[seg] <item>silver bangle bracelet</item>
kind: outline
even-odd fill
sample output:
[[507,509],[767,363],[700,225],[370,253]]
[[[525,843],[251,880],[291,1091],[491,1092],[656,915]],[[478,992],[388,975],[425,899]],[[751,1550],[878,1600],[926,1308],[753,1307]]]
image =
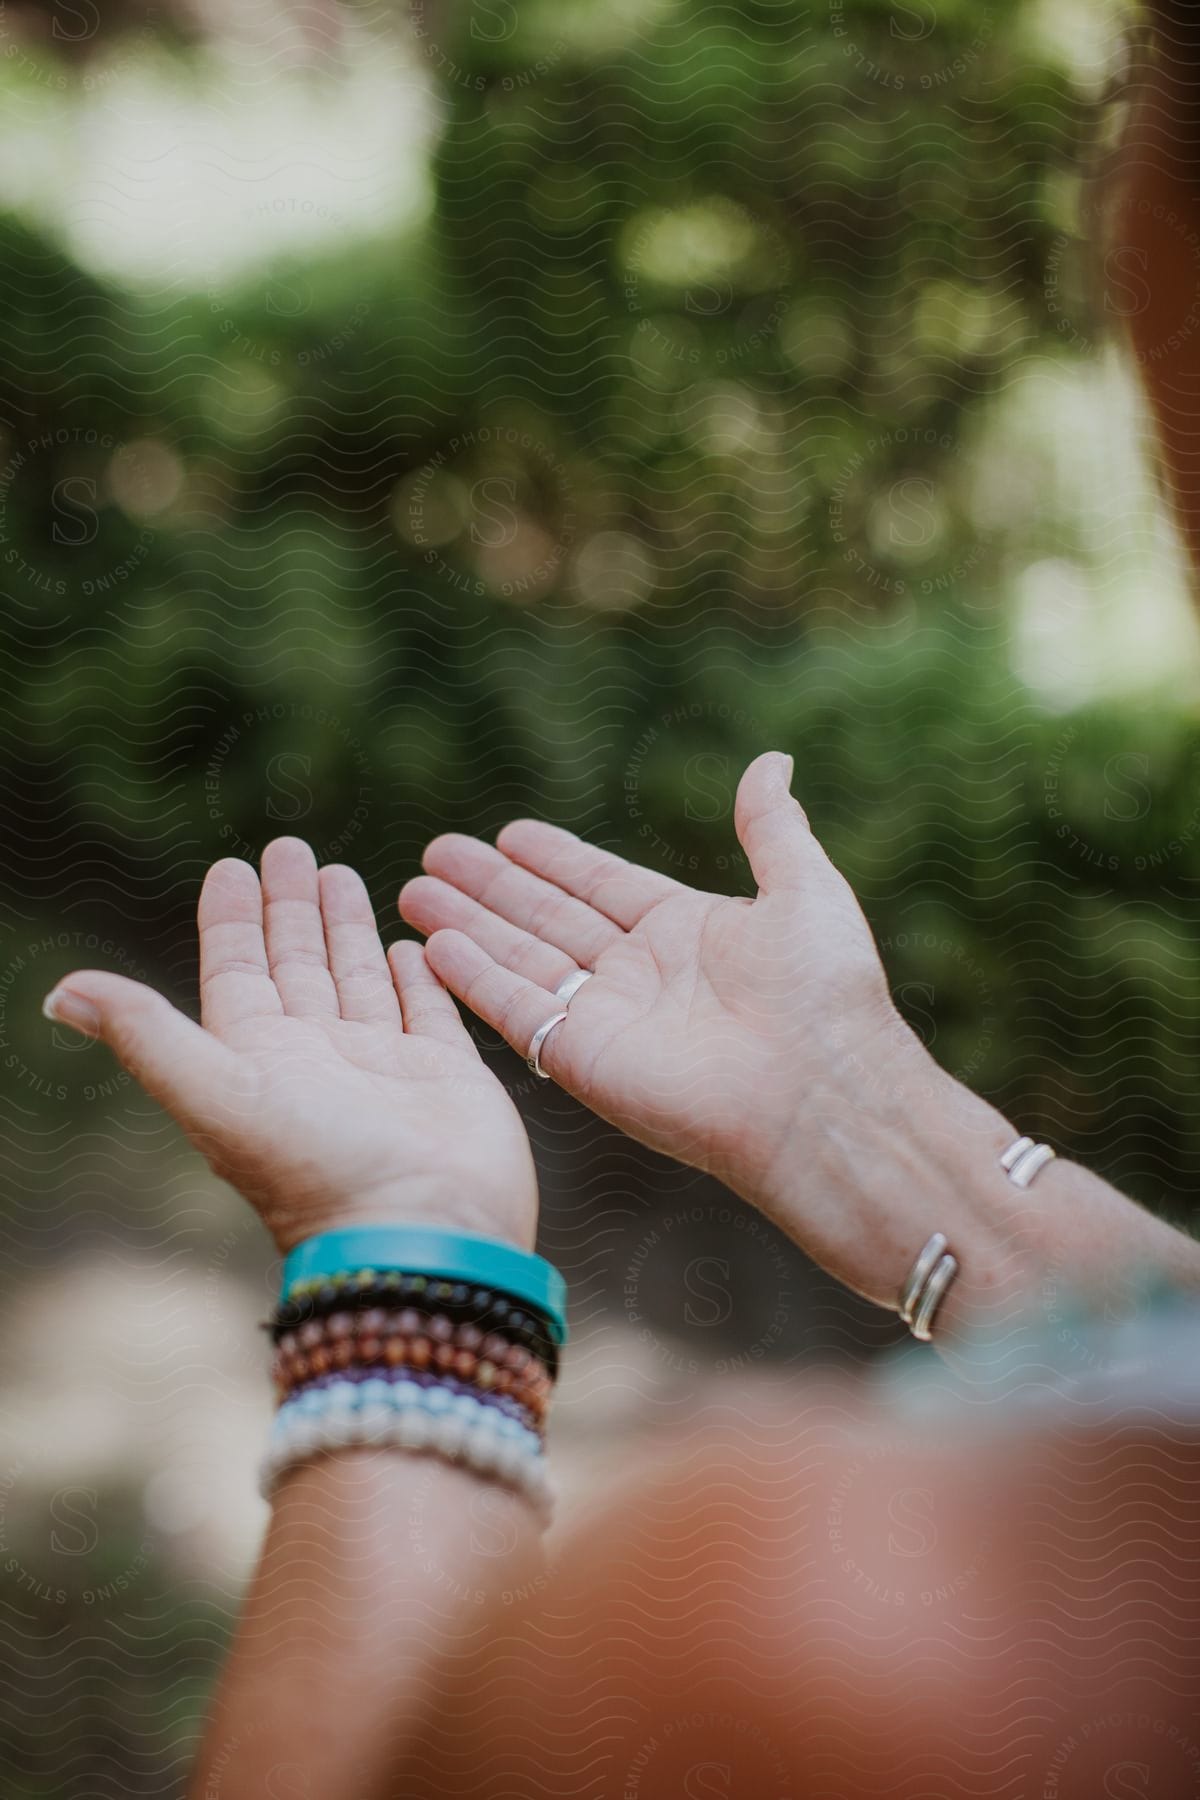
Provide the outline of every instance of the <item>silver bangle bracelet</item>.
[[999,1157],[1000,1165],[1013,1185],[1021,1189],[1028,1189],[1042,1169],[1056,1158],[1056,1153],[1049,1145],[1037,1143],[1029,1137],[1020,1137]]
[[923,1342],[931,1341],[933,1322],[939,1307],[959,1268],[956,1258],[948,1252],[948,1242],[944,1234],[937,1232],[929,1239],[918,1256],[901,1293],[900,1300],[900,1316],[909,1327],[914,1337]]
[[929,1342],[932,1337],[932,1324],[942,1299],[957,1274],[959,1265],[953,1255],[945,1254],[941,1258],[926,1284],[923,1295],[910,1323],[911,1334],[920,1341]]
[[935,1233],[928,1241],[915,1262],[900,1297],[900,1316],[905,1323],[911,1326],[914,1312],[927,1282],[948,1247],[948,1241],[942,1233]]
[[[931,1340],[934,1321],[941,1303],[959,1271],[958,1261],[950,1252],[945,1234],[937,1232],[930,1237],[916,1259],[899,1297],[899,1313],[915,1338],[926,1343]],[[1041,1171],[1057,1155],[1051,1147],[1024,1136],[1017,1139],[999,1158],[1000,1166],[1012,1184],[1021,1189],[1028,1189]]]

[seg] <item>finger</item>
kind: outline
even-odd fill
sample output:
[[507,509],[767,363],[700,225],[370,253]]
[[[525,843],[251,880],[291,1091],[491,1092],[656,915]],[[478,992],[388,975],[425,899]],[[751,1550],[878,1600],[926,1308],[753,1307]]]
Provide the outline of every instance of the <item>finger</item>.
[[197,1139],[213,1132],[222,1116],[239,1103],[238,1057],[215,1036],[182,1014],[163,996],[143,984],[106,971],[79,971],[65,977],[45,1000],[43,1008],[46,1017],[108,1044],[139,1084]]
[[270,843],[263,852],[261,868],[266,948],[270,971],[288,1016],[329,1019],[339,1017],[337,992],[330,972],[321,911],[316,860],[309,846],[296,838],[281,838]]
[[343,865],[330,865],[319,870],[318,885],[328,959],[342,1019],[400,1025],[399,1004],[367,891],[357,872]]
[[248,1018],[280,1015],[284,1008],[270,974],[263,932],[262,894],[257,874],[250,865],[232,858],[215,863],[205,878],[198,905],[201,1011],[205,1027],[219,1034]]
[[387,954],[406,1033],[431,1037],[445,1043],[470,1044],[470,1036],[452,999],[427,963],[423,947],[412,940],[400,940],[390,946]]
[[[541,1025],[563,1008],[555,995],[500,966],[468,936],[453,930],[435,932],[424,949],[430,968],[446,986],[507,1041],[523,1057],[527,1057],[532,1038]],[[561,1039],[569,1027],[566,1021],[551,1033],[541,1053],[541,1064],[552,1075],[556,1074],[555,1060],[561,1055]]]
[[654,905],[688,891],[681,883],[633,864],[618,855],[594,847],[564,829],[534,820],[517,820],[504,827],[497,840],[498,847],[507,857],[593,907],[627,931],[632,929]]
[[762,890],[795,888],[813,872],[815,843],[803,810],[791,794],[792,758],[778,752],[769,752],[753,760],[740,780],[735,805],[735,826],[739,840],[748,857],[755,880]]
[[421,876],[409,881],[399,895],[399,910],[406,921],[427,935],[442,929],[455,929],[466,934],[495,961],[551,993],[566,976],[579,972],[577,963],[565,953],[519,929],[450,884],[433,877]]
[[452,834],[435,839],[426,849],[422,861],[428,874],[442,879],[533,936],[562,950],[580,966],[591,968],[604,951],[620,941],[623,933],[611,920],[587,904],[517,864],[495,848],[469,837]]

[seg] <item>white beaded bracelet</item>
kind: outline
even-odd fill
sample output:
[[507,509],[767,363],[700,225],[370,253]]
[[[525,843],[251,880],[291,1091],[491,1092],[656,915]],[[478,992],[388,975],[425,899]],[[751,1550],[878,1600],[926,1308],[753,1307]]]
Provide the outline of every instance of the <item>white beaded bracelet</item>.
[[320,1389],[309,1389],[284,1403],[276,1415],[260,1472],[260,1491],[268,1500],[282,1471],[328,1450],[360,1446],[398,1449],[433,1454],[451,1462],[464,1464],[524,1495],[547,1523],[554,1499],[540,1439],[531,1431],[486,1402],[438,1386],[424,1387],[412,1382],[372,1379],[359,1383],[340,1381]]

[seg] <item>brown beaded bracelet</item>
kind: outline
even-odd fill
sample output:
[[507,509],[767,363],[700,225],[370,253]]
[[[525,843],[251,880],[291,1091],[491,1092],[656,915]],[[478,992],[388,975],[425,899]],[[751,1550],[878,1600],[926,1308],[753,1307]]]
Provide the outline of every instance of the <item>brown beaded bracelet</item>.
[[546,1416],[553,1385],[546,1370],[530,1352],[471,1326],[458,1326],[443,1317],[421,1321],[428,1329],[412,1332],[410,1320],[400,1324],[398,1315],[378,1321],[368,1315],[346,1315],[311,1321],[281,1337],[273,1372],[281,1397],[286,1397],[308,1381],[346,1370],[373,1366],[445,1374],[486,1393],[510,1398],[540,1424]]
[[[411,1308],[391,1313],[382,1308],[360,1313],[343,1312],[318,1320],[312,1320],[280,1337],[278,1350],[286,1356],[320,1348],[331,1351],[340,1344],[372,1345],[368,1360],[376,1360],[380,1354],[374,1345],[425,1339],[434,1347],[434,1361],[437,1367],[448,1368],[446,1351],[469,1353],[549,1392],[553,1384],[550,1374],[539,1358],[522,1346],[511,1344],[499,1333],[486,1333],[471,1323],[458,1323],[443,1315],[423,1315]],[[397,1364],[411,1359],[394,1351],[390,1359]]]
[[274,1374],[282,1398],[311,1380],[347,1370],[373,1367],[447,1375],[484,1393],[510,1398],[542,1421],[549,1406],[549,1390],[535,1379],[518,1377],[471,1353],[433,1344],[428,1339],[394,1340],[365,1340],[357,1344],[345,1340],[331,1348],[319,1346],[293,1356],[277,1358]]
[[495,1333],[532,1351],[554,1377],[558,1367],[558,1347],[545,1319],[532,1308],[492,1289],[420,1275],[364,1270],[341,1275],[318,1283],[302,1283],[290,1290],[266,1326],[276,1340],[305,1323],[348,1311],[360,1315],[379,1311],[416,1310],[426,1317],[445,1314],[456,1324],[469,1323],[486,1333]]

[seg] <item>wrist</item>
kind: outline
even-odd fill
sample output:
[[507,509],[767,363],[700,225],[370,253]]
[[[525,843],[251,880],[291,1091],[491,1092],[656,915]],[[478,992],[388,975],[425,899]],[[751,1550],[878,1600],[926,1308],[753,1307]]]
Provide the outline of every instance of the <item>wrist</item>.
[[343,1194],[293,1198],[269,1210],[264,1217],[280,1255],[287,1256],[300,1242],[327,1232],[360,1226],[409,1224],[469,1233],[529,1251],[534,1248],[539,1200],[534,1178],[518,1179],[502,1193],[472,1192],[469,1183],[439,1173],[387,1181]]
[[902,1287],[922,1246],[937,1230],[946,1234],[961,1271],[939,1315],[940,1327],[1010,1300],[1013,1291],[1032,1288],[1041,1210],[1029,1195],[1013,1188],[999,1168],[999,1156],[1018,1133],[1002,1115],[944,1071],[898,1018],[881,1031],[862,1034],[824,1067],[793,1103],[789,1124],[758,1168],[749,1168],[737,1190],[772,1218],[839,1280],[879,1305],[896,1310]]
[[1126,1305],[1130,1281],[1155,1276],[1200,1289],[1200,1251],[1185,1237],[1076,1163],[1058,1158],[1026,1190],[1011,1183],[999,1160],[1020,1133],[1011,1121],[944,1071],[911,1033],[892,1032],[886,1045],[867,1039],[861,1052],[832,1062],[821,1083],[811,1083],[771,1161],[739,1192],[771,1216],[825,1268],[876,1304],[898,1311],[899,1296],[921,1251],[935,1233],[943,1234],[959,1268],[936,1315],[936,1339],[944,1343],[965,1327],[1003,1333],[1024,1316],[1049,1321],[1063,1291],[1109,1305]]

